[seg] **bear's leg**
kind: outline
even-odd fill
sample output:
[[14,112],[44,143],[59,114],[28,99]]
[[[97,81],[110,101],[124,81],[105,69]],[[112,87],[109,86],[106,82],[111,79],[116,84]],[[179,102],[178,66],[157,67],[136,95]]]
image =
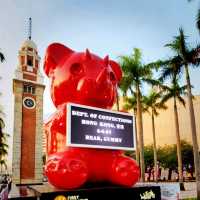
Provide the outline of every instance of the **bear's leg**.
[[56,187],[66,189],[70,189],[77,188],[84,184],[86,181],[88,177],[88,169],[86,163],[81,157],[81,156],[72,151],[71,151],[65,150],[67,151],[56,153],[55,153],[49,156],[47,162],[45,166],[45,173],[48,178],[49,182]]
[[140,175],[140,171],[139,167],[136,162],[136,161],[130,158],[125,156],[120,155],[113,159],[113,162],[111,166],[110,180],[112,183],[127,186],[133,186],[139,179]]

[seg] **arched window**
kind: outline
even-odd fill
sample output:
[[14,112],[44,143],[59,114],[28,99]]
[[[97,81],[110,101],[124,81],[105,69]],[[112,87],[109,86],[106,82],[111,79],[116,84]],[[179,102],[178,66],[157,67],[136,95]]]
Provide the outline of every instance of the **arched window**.
[[29,66],[33,66],[33,57],[31,56],[27,56],[27,65]]
[[25,84],[24,87],[24,93],[26,93],[33,94],[34,96],[35,92],[35,87],[32,85]]

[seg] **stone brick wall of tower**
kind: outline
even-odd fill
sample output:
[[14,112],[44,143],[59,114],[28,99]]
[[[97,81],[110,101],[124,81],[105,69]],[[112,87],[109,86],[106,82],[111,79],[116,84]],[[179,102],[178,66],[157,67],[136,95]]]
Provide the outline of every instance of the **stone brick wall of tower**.
[[36,81],[37,80],[36,76],[31,75],[27,74],[23,74],[23,79],[31,80],[32,81]]
[[36,140],[35,151],[35,179],[39,182],[43,181],[42,180],[43,175],[42,160],[42,154],[43,156],[42,147],[42,143],[43,125],[43,94],[45,86],[37,85],[36,90],[36,135],[35,135],[36,137],[35,142]]
[[13,91],[15,95],[15,99],[14,118],[14,124],[13,149],[13,153],[12,172],[12,177],[13,183],[20,183],[20,169],[21,151],[21,135],[22,117],[22,96],[23,86],[22,82],[15,80],[13,82]]
[[[23,112],[22,121],[22,136],[21,155],[21,178],[24,179],[28,179],[34,178],[35,174],[35,141],[36,121],[36,110],[35,108],[31,109],[27,109],[27,108],[23,106],[23,109],[22,114]],[[28,96],[34,98],[34,99],[36,98],[32,95],[23,95],[23,98]]]

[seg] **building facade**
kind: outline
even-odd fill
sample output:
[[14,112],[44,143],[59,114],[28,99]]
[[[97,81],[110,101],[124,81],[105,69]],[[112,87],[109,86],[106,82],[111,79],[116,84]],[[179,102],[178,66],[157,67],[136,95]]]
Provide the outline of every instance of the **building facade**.
[[[158,145],[172,144],[176,144],[176,135],[175,128],[174,115],[173,104],[173,100],[169,100],[166,105],[168,106],[167,110],[161,110],[159,111],[159,115],[155,118],[155,122],[156,140]],[[189,110],[187,102],[187,97],[184,98],[186,103],[185,107],[177,101],[177,106],[179,121],[180,136],[181,140],[185,140],[191,143],[192,145],[192,136],[190,122],[189,114]],[[144,140],[145,144],[149,144],[153,143],[152,134],[151,116],[147,113],[146,113],[144,114],[143,115],[143,120],[144,126],[143,124],[144,134]],[[198,143],[198,144],[200,148],[200,96],[198,95],[197,94],[193,100],[194,111],[195,113],[196,127]]]
[[[159,115],[155,117],[155,122],[156,142],[159,147],[160,146],[171,144],[176,144],[175,122],[174,121],[173,100],[169,100],[166,104],[167,108],[167,110],[162,110],[158,111]],[[185,140],[191,143],[192,143],[192,137],[190,123],[189,113],[189,109],[187,105],[187,97],[184,98],[186,103],[185,107],[177,101],[177,105],[179,121],[180,134],[181,140]],[[144,143],[145,145],[152,144],[153,142],[152,126],[151,115],[148,113],[143,113],[143,129]],[[200,147],[200,95],[196,95],[194,99],[193,100],[194,109],[195,113],[196,125],[197,135],[199,147]],[[120,100],[120,110],[123,110],[123,106],[124,102],[122,97]],[[114,108],[116,111],[116,104]]]

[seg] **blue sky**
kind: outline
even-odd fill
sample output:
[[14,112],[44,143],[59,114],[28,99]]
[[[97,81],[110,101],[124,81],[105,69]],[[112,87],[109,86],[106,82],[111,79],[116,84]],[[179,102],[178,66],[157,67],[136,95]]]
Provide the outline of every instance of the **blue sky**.
[[[0,75],[2,78],[0,81],[0,90],[3,94],[0,98],[0,102],[3,106],[6,114],[7,131],[12,135],[13,127],[13,106],[12,79],[18,63],[17,56],[20,46],[27,37],[28,23],[28,18],[32,17],[33,22],[32,39],[37,44],[41,60],[40,68],[42,72],[43,59],[45,50],[48,45],[53,42],[60,42],[77,51],[82,51],[88,48],[93,52],[103,57],[108,54],[113,59],[117,60],[119,55],[127,54],[131,54],[133,48],[137,47],[142,49],[144,62],[150,62],[160,58],[166,58],[171,55],[167,48],[162,47],[171,40],[173,36],[177,35],[179,27],[182,26],[188,36],[188,42],[195,46],[199,41],[199,35],[195,26],[195,20],[199,4],[198,0],[188,3],[187,0],[170,0],[166,1],[162,0],[101,0],[97,1],[93,0],[23,0],[7,0],[1,2],[0,13],[1,24],[0,29],[0,45],[1,51],[6,55],[6,62],[0,65]],[[200,94],[200,69],[196,69],[191,71],[192,84],[195,86],[194,90],[195,94]],[[46,115],[54,110],[49,94],[49,88],[47,85],[44,96],[44,114]],[[47,77],[44,84],[48,84]]]

